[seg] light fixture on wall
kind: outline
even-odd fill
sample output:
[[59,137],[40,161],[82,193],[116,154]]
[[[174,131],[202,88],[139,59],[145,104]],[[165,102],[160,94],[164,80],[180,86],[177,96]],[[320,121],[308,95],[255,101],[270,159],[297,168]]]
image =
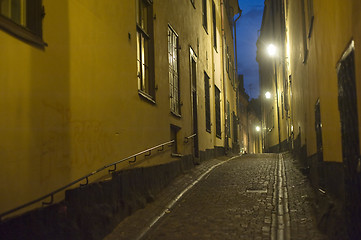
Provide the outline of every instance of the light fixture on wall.
[[270,99],[272,95],[268,90],[265,94],[266,99]]

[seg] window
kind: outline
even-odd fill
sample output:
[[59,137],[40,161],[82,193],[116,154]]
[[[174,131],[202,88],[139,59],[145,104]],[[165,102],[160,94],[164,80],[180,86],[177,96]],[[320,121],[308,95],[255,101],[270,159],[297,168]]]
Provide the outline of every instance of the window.
[[168,29],[168,49],[169,71],[169,88],[170,106],[171,112],[177,115],[180,115],[179,86],[178,65],[178,36],[173,29],[169,26]]
[[216,30],[217,32],[216,19],[216,13],[215,4],[216,3],[212,2],[212,11],[213,27],[213,40],[214,48],[217,49],[217,34]]
[[153,75],[153,66],[151,65],[155,61],[152,61],[153,56],[152,39],[152,0],[136,0],[136,4],[137,28],[137,67],[138,89],[140,94],[150,100],[154,100],[155,96],[155,91]]
[[221,138],[221,117],[220,100],[220,91],[215,85],[215,105],[216,123],[216,136],[219,138]]
[[195,8],[195,0],[190,0],[194,8]]
[[311,36],[313,25],[314,16],[313,7],[313,0],[307,0],[308,6],[307,5],[308,13],[308,38],[312,37]]
[[205,86],[204,84],[205,91],[204,89],[205,95],[205,111],[206,127],[206,131],[211,132],[211,125],[210,108],[210,85],[209,80],[210,80],[207,74],[205,72],[204,74],[204,80]]
[[42,46],[46,45],[42,39],[42,19],[44,15],[42,4],[42,0],[0,0],[0,27],[6,31],[19,38],[34,44]]
[[177,137],[178,139],[178,135],[180,128],[181,127],[176,126],[171,124],[170,127],[170,136],[171,140],[174,140],[174,142],[172,146],[172,154],[178,154],[179,150],[178,147],[179,143]]
[[237,143],[238,141],[238,119],[234,111],[233,110],[233,115],[232,113],[233,119],[233,143]]
[[301,8],[302,12],[302,20],[303,24],[302,28],[303,32],[303,53],[304,51],[303,58],[303,63],[306,63],[307,61],[308,54],[307,37],[306,17],[305,6],[305,0],[302,0],[302,4]]
[[229,52],[229,48],[227,44],[226,49],[226,71],[228,74],[229,75],[230,60]]
[[207,0],[202,0],[202,20],[203,26],[207,33]]
[[228,100],[227,103],[227,134],[229,138],[231,134],[231,128],[230,130],[231,126],[230,111],[230,104]]
[[[313,5],[313,0],[302,0],[302,10],[303,30],[303,36],[304,54],[304,58],[303,63],[306,63],[307,61],[308,54],[309,48],[309,44],[310,44],[309,40],[311,36],[312,32],[314,18]],[[307,6],[306,4],[307,2]]]

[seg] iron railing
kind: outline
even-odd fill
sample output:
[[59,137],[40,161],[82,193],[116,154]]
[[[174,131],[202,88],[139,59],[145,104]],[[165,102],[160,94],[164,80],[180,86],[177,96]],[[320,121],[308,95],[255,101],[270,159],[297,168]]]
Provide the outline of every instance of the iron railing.
[[189,139],[194,138],[197,134],[196,133],[191,135],[187,137],[186,136],[184,142],[187,143],[189,142]]
[[80,184],[80,187],[87,185],[89,182],[89,177],[94,175],[108,168],[113,167],[113,169],[108,169],[109,173],[116,171],[116,168],[117,164],[124,162],[128,160],[129,164],[134,163],[135,163],[137,159],[136,159],[138,155],[146,154],[143,156],[150,156],[152,152],[152,150],[158,149],[158,151],[163,151],[165,146],[172,146],[172,145],[175,141],[176,140],[172,140],[153,147],[117,161],[104,166],[74,181],[59,188],[52,192],[45,195],[34,200],[12,209],[7,211],[0,214],[0,221],[2,221],[3,217],[19,210],[25,208],[34,204],[50,197],[50,201],[48,202],[42,202],[42,206],[53,204],[54,196],[55,194],[60,192],[72,186],[77,183],[82,182],[80,181],[86,180],[86,184]]

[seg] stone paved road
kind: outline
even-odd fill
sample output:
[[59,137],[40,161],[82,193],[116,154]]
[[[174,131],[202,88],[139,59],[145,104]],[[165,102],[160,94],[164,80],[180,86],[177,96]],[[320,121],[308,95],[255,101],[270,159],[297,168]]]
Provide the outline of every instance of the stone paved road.
[[[277,229],[287,233],[293,239],[327,239],[318,232],[312,210],[313,193],[305,177],[299,172],[290,156],[286,154],[279,158],[277,154],[263,154],[261,155],[247,155],[230,159],[216,159],[205,162],[189,173],[179,178],[161,194],[155,202],[126,219],[109,235],[104,239],[108,240],[117,239],[139,239],[140,235],[144,239],[259,239],[277,239]],[[176,202],[172,200],[200,176],[204,177],[191,188]],[[284,172],[285,178],[283,182],[279,182],[279,172],[280,166],[285,167]],[[280,212],[286,218],[281,218],[277,207],[286,206],[286,210]],[[277,188],[285,188],[286,195]],[[213,167],[214,169],[207,174],[207,170]],[[154,223],[150,229],[146,227]]]

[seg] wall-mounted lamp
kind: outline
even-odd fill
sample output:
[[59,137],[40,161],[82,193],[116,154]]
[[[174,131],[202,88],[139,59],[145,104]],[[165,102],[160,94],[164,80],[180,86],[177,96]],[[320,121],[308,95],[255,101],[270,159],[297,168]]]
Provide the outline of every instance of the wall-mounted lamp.
[[277,47],[275,45],[271,44],[270,43],[267,47],[267,51],[268,55],[272,57],[276,56],[277,52]]
[[271,94],[268,90],[265,94],[266,99],[270,99],[272,95]]

